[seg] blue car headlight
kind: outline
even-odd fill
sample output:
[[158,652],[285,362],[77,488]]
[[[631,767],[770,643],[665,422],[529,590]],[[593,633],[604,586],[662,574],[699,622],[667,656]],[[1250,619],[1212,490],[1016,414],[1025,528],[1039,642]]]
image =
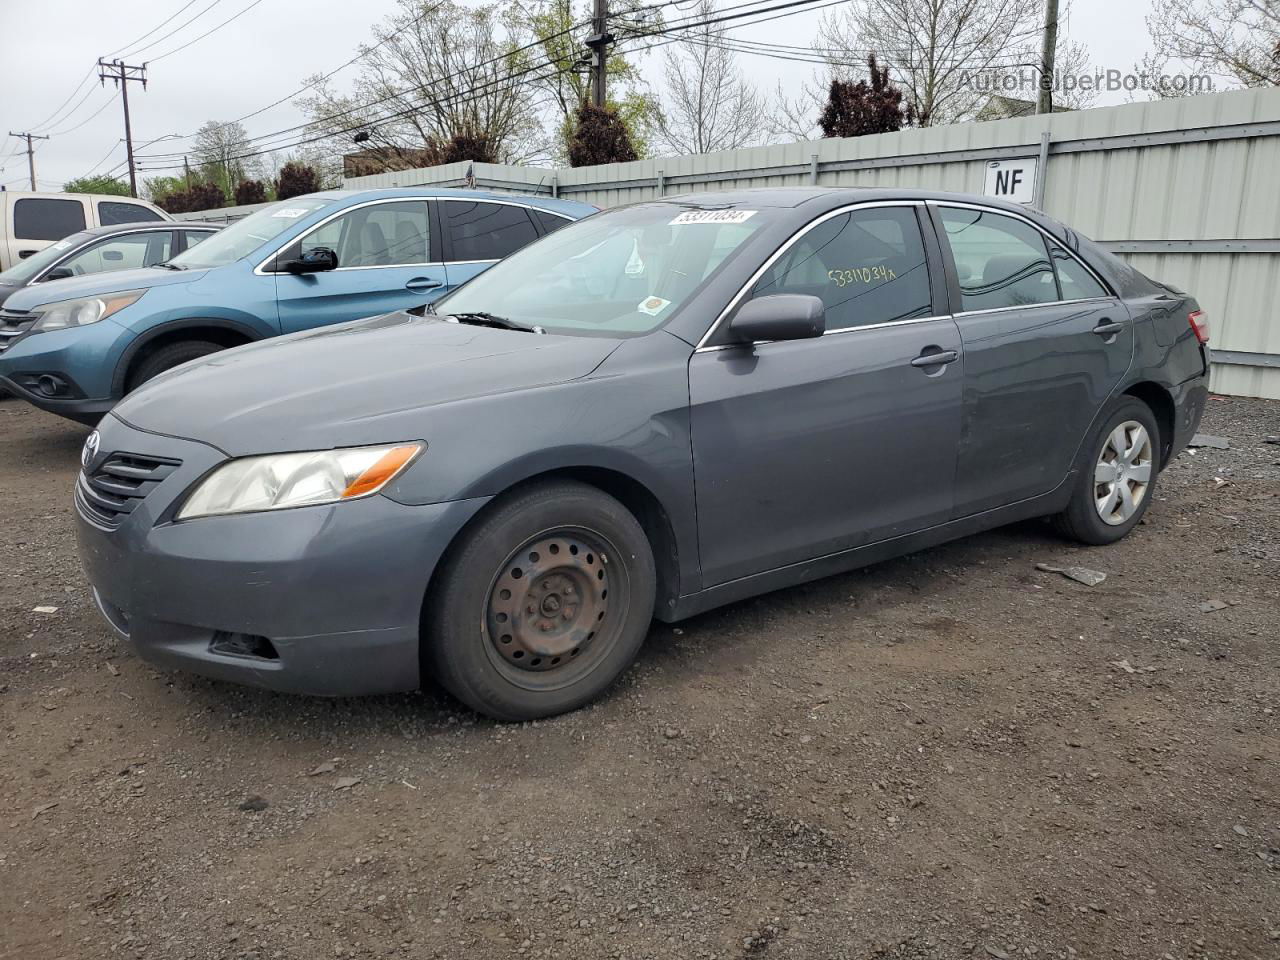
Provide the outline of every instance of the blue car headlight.
[[109,294],[98,297],[88,297],[47,303],[36,308],[32,311],[38,318],[31,329],[31,333],[46,332],[83,326],[98,322],[138,301],[148,291],[144,289]]

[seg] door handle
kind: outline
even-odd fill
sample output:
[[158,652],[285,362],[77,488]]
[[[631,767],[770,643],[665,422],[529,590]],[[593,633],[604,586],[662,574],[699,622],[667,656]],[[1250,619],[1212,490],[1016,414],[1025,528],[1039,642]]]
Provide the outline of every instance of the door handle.
[[909,361],[913,367],[923,368],[946,365],[955,362],[958,358],[958,351],[948,350],[921,355]]
[[25,259],[30,257],[39,251],[32,249],[25,249],[18,252],[19,259]]
[[1103,337],[1112,337],[1124,328],[1124,324],[1119,322],[1112,322],[1107,318],[1102,318],[1098,325],[1093,328],[1092,332],[1096,335]]
[[413,278],[405,283],[405,288],[412,291],[425,291],[443,286],[443,282],[426,278]]

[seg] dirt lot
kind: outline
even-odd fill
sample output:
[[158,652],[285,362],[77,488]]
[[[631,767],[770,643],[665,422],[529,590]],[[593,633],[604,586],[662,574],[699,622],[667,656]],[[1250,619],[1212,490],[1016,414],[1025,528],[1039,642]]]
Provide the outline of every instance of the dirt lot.
[[[639,663],[603,704],[554,721],[507,727],[478,720],[437,693],[342,702],[289,698],[156,671],[138,660],[100,624],[76,562],[69,494],[85,429],[0,401],[0,957],[251,957],[876,958],[991,957],[1280,958],[1280,445],[1280,403],[1214,399],[1203,430],[1230,438],[1231,448],[1184,455],[1166,472],[1148,520],[1121,546],[1072,548],[1033,522],[705,615],[676,628],[656,625]],[[1086,565],[1109,575],[1093,588],[1035,569],[1037,562]]]

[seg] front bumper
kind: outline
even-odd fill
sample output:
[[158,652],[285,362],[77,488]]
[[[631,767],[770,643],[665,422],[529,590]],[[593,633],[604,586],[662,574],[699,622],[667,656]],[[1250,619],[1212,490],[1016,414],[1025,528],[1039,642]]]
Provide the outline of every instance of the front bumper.
[[[28,329],[33,321],[18,321],[8,316],[0,316],[0,329],[9,334],[0,343],[0,386],[40,409],[86,423],[95,422],[117,402],[112,386],[116,363],[131,335],[110,320],[69,330],[30,333]],[[56,392],[46,392],[42,385],[50,383],[49,378],[58,383]]]
[[77,525],[81,559],[105,617],[148,661],[212,677],[286,692],[340,696],[412,690],[420,686],[419,627],[423,598],[432,573],[453,537],[488,498],[412,507],[377,496],[341,504],[174,522],[169,519],[184,492],[227,457],[208,445],[141,432],[107,416],[101,427],[98,460],[119,452],[182,462],[112,529],[77,502]]

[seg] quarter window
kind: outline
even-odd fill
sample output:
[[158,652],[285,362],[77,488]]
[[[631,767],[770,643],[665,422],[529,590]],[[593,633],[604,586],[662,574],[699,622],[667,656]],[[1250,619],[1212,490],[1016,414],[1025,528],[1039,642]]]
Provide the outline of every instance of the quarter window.
[[101,225],[113,225],[136,222],[159,221],[163,219],[159,214],[152,210],[139,204],[115,201],[100,201],[98,205],[98,214]]
[[1051,243],[1050,247],[1057,274],[1062,300],[1069,301],[1105,297],[1110,296],[1106,290],[1082,264],[1056,243]]
[[542,228],[544,234],[550,233],[574,221],[540,210],[530,210],[530,213],[535,217]]
[[536,239],[537,233],[524,208],[519,206],[475,201],[460,201],[450,200],[443,203],[444,218],[452,241],[452,259],[456,261],[477,261],[502,259]]
[[1059,299],[1054,273],[1048,257],[1044,239],[1038,230],[1021,220],[987,210],[947,207],[939,207],[955,262],[962,299],[962,309],[966,311],[996,309],[1053,302]]
[[803,235],[765,272],[752,290],[751,298],[783,293],[813,295],[823,300],[828,331],[930,316],[933,312],[927,262],[917,217],[913,206],[858,209],[826,220]]
[[84,205],[78,200],[48,199],[42,198],[24,198],[15,201],[13,219],[13,236],[18,239],[45,241],[57,241],[86,227]]

